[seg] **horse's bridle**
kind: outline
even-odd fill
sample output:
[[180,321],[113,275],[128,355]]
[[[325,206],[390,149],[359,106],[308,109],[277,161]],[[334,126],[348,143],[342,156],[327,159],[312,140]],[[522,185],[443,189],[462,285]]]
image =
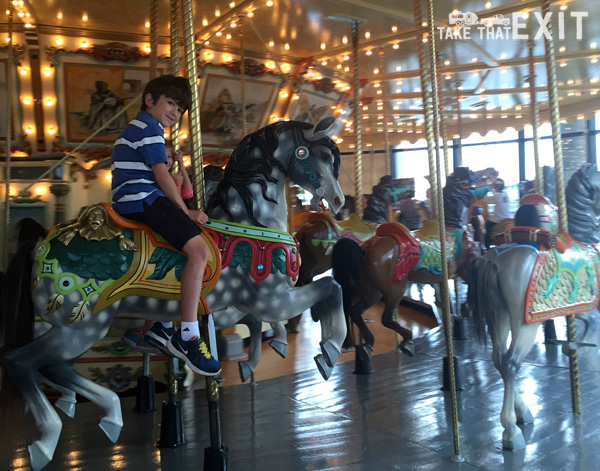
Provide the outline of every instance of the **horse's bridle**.
[[300,130],[295,129],[292,135],[295,148],[294,157],[288,169],[288,175],[290,175],[292,170],[297,163],[299,163],[304,167],[304,171],[307,175],[318,196],[323,196],[325,192],[315,171],[311,167],[308,158],[310,154],[308,147],[299,144],[299,138],[298,134]]

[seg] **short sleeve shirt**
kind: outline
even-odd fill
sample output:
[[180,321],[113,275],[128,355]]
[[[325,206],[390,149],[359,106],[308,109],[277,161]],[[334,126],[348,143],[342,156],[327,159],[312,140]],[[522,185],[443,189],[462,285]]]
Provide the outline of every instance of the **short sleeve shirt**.
[[157,198],[165,195],[158,184],[151,166],[156,163],[167,162],[163,127],[151,114],[141,110],[137,115],[127,126],[114,144],[111,160],[112,182],[112,205],[116,212],[123,215],[143,211],[144,202],[150,206]]

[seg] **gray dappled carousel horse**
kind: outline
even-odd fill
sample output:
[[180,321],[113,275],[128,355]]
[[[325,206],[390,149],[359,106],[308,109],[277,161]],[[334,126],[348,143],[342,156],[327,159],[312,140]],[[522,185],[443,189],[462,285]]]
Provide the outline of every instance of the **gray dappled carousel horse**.
[[[21,392],[41,434],[29,447],[32,468],[39,471],[52,459],[62,427],[61,420],[40,387],[41,382],[55,384],[65,395],[71,391],[83,395],[105,411],[99,425],[111,441],[116,442],[123,425],[119,398],[115,393],[79,375],[73,368],[73,361],[105,336],[115,316],[120,312],[145,319],[176,320],[180,318],[178,284],[186,259],[152,234],[119,217],[104,203],[86,209],[76,221],[56,227],[34,252],[32,301],[37,312],[52,328],[28,344],[6,354],[4,363],[9,374]],[[229,327],[249,315],[266,322],[282,322],[312,306],[318,311],[322,328],[321,353],[314,358],[322,375],[327,380],[339,355],[346,332],[340,286],[329,276],[307,286],[294,289],[299,267],[296,244],[287,232],[286,177],[313,194],[312,207],[317,210],[323,198],[335,213],[343,206],[344,197],[337,180],[341,161],[339,150],[331,138],[335,124],[335,118],[326,118],[314,126],[298,122],[280,122],[267,126],[244,138],[232,154],[223,178],[207,207],[211,220],[204,228],[203,235],[212,252],[205,274],[199,312],[212,312],[218,328]],[[73,414],[73,409],[64,404],[57,405]]]
[[[600,200],[600,173],[592,166],[584,166],[575,173],[568,183],[566,193],[569,228],[569,235],[563,232],[553,233],[539,229],[539,217],[533,205],[522,205],[515,217],[515,227],[505,232],[504,239],[520,240],[524,243],[505,243],[497,246],[471,262],[468,302],[478,336],[482,341],[486,341],[485,326],[487,325],[493,348],[492,359],[504,382],[504,400],[500,418],[504,429],[502,439],[504,449],[517,450],[525,448],[525,440],[517,423],[532,423],[533,416],[516,389],[515,378],[524,359],[531,349],[541,321],[566,313],[575,315],[586,323],[582,338],[596,330],[598,322],[596,314],[600,292],[598,285],[600,268],[597,248],[592,245],[598,242],[598,223],[595,208]],[[533,223],[523,216],[528,212],[533,213]],[[509,334],[511,339],[507,348]]]

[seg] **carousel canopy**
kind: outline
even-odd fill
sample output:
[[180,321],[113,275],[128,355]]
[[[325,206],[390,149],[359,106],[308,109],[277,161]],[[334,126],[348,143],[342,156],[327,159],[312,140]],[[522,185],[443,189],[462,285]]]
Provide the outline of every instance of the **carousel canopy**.
[[[386,127],[392,144],[424,137],[422,89],[417,41],[431,42],[428,32],[416,30],[413,2],[406,0],[309,0],[259,1],[193,0],[194,22],[201,65],[239,61],[243,44],[244,57],[265,65],[273,74],[282,76],[279,97],[267,121],[302,118],[312,120],[334,113],[347,123],[341,135],[343,148],[353,142],[354,127],[350,96],[354,84],[353,67],[356,59],[360,82],[363,141],[374,146],[382,146]],[[595,0],[564,0],[551,2],[551,19],[542,17],[540,1],[480,0],[434,1],[435,43],[439,58],[440,95],[448,124],[448,138],[460,133],[499,131],[508,127],[522,128],[532,122],[530,86],[530,61],[535,74],[535,97],[539,105],[542,122],[549,119],[545,39],[550,21],[556,57],[561,118],[568,121],[589,117],[600,109],[600,48],[600,11]],[[16,0],[14,17],[16,34],[86,42],[81,47],[110,42],[149,45],[151,10],[148,0],[58,0],[38,1]],[[158,0],[159,55],[169,56],[170,1]],[[357,28],[358,55],[352,55],[353,26]],[[427,5],[421,3],[422,24],[427,26]],[[0,29],[6,37],[8,16],[4,15]],[[336,94],[334,98],[325,84],[327,79]]]

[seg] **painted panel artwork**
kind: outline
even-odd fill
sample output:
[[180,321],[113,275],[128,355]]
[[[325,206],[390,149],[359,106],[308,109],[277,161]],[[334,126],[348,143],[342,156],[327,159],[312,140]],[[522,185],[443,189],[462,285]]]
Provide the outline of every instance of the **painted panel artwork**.
[[[65,63],[64,80],[65,88],[64,93],[65,101],[66,141],[71,142],[81,142],[91,134],[97,131],[142,92],[148,80],[149,74],[146,68],[111,66],[106,65],[102,66],[83,64]],[[126,113],[113,120],[108,126],[92,139],[93,142],[114,142],[127,124],[139,111],[139,104],[134,104]]]
[[[225,69],[206,68],[201,83],[201,115],[202,145],[208,147],[231,148],[238,144],[244,136],[241,88],[241,81],[239,76],[234,75]],[[267,124],[269,115],[273,108],[281,80],[280,77],[265,75],[259,78],[246,78],[244,86],[246,107],[247,133],[250,134]]]
[[317,90],[315,86],[311,83],[306,83],[301,86],[298,98],[293,101],[289,113],[289,119],[297,121],[307,122],[315,125],[322,119],[326,117],[333,116],[334,109],[339,103],[341,98],[341,94],[334,90],[327,93]]

